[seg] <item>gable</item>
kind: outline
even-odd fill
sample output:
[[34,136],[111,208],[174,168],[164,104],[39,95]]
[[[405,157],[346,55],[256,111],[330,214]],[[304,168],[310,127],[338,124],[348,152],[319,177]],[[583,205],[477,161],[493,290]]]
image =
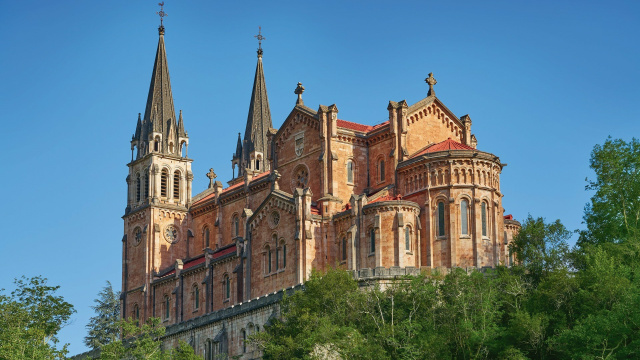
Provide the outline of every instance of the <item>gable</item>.
[[412,154],[430,144],[441,142],[450,138],[458,142],[463,142],[464,132],[464,127],[461,121],[438,99],[434,97],[429,97],[411,106],[405,119],[405,128],[407,131],[407,153]]
[[252,230],[261,225],[268,219],[270,214],[276,210],[282,214],[286,213],[291,215],[295,214],[295,208],[296,208],[293,196],[280,190],[273,190],[258,207],[248,220],[249,227]]

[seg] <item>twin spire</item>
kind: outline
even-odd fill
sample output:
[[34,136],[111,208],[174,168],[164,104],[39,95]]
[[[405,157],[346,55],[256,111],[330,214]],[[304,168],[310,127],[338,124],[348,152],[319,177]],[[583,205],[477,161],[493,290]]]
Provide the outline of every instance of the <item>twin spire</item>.
[[138,119],[137,128],[132,140],[132,146],[136,146],[138,150],[136,158],[140,158],[151,152],[160,153],[177,156],[186,156],[182,152],[182,145],[188,142],[188,136],[185,130],[181,110],[177,119],[174,106],[164,40],[164,28],[162,18],[167,14],[162,10],[157,13],[161,16],[161,23],[159,29],[159,38],[144,116]]
[[261,33],[261,27],[259,27],[259,34],[255,36],[259,43],[259,47],[257,51],[258,57],[250,103],[244,138],[241,142],[239,133],[238,142],[235,153],[231,162],[239,167],[237,176],[243,175],[246,169],[251,169],[257,172],[262,172],[268,169],[266,165],[267,149],[267,132],[272,128],[272,124],[262,60],[263,54],[261,42],[266,39]]
[[[182,152],[182,143],[188,143],[188,135],[184,128],[184,123],[181,110],[177,120],[174,106],[164,40],[165,30],[161,19],[167,15],[162,9],[158,12],[161,22],[159,29],[159,40],[149,90],[144,116],[141,118],[139,113],[136,130],[132,140],[132,150],[134,146],[138,149],[136,158],[140,158],[152,152],[178,156],[186,156]],[[235,153],[232,162],[239,167],[238,176],[243,175],[247,168],[257,172],[262,172],[269,169],[266,165],[267,149],[267,133],[272,128],[272,124],[262,60],[263,52],[261,42],[266,39],[261,33],[260,27],[259,34],[255,36],[259,41],[258,58],[244,137],[242,141],[239,134]],[[165,4],[160,2],[161,7]]]

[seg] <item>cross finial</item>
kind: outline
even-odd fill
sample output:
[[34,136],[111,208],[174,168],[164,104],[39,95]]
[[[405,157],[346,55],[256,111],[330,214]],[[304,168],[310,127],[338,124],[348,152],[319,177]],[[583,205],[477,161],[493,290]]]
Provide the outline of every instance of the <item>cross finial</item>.
[[163,18],[169,15],[163,10],[164,2],[164,1],[157,4],[161,7],[161,8],[159,12],[157,12],[157,15],[159,15],[161,22],[159,29],[159,31],[160,35],[164,35],[164,33]]
[[435,96],[435,92],[433,88],[434,85],[438,83],[437,82],[435,78],[433,77],[433,73],[429,73],[428,76],[429,74],[428,78],[425,79],[425,81],[429,86],[428,96]]
[[301,82],[298,82],[295,90],[294,93],[298,95],[298,98],[296,102],[296,105],[303,105],[302,94],[304,92],[305,88],[303,87]]
[[266,40],[266,38],[265,37],[261,35],[261,26],[259,26],[259,34],[254,36],[259,42],[259,47],[257,53],[258,51],[258,57],[262,57],[263,51],[261,44],[262,40]]
[[213,182],[214,180],[217,176],[214,172],[212,168],[210,168],[210,170],[206,175],[210,180],[209,188],[212,188],[214,184]]

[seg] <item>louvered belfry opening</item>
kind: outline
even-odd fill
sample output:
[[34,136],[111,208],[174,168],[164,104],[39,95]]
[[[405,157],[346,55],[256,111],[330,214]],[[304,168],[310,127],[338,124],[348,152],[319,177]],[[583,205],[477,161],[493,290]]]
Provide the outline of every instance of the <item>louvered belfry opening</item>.
[[173,181],[173,198],[176,200],[180,200],[180,174],[177,170],[174,174]]
[[167,189],[168,175],[168,171],[165,169],[163,169],[161,175],[161,197],[167,198]]

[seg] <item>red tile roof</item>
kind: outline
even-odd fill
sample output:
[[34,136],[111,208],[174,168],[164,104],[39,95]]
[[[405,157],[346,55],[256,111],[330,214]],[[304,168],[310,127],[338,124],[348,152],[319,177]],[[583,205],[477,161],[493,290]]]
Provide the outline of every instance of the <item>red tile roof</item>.
[[381,127],[389,123],[389,121],[386,121],[380,124],[379,124],[372,126],[361,124],[356,123],[339,119],[337,121],[337,126],[342,128],[346,128],[347,129],[366,133]]
[[385,195],[375,199],[369,202],[368,204],[374,203],[382,201],[383,201],[402,200],[402,196],[400,195],[394,197],[394,196],[389,195]]
[[190,260],[183,265],[183,270],[196,266],[200,264],[205,263],[206,260],[204,255],[201,256]]
[[513,215],[509,214],[510,215],[505,215],[504,218],[506,220],[513,220]]
[[412,158],[418,156],[428,153],[432,153],[441,151],[456,150],[475,150],[473,147],[463,144],[449,138],[448,139],[439,143],[433,144],[429,146],[423,150],[412,156]]
[[[222,190],[222,194],[227,192],[238,188],[244,185],[244,182],[240,181],[242,182],[237,183]],[[211,193],[205,197],[195,202],[193,205],[196,205],[204,202],[214,197],[215,197],[215,193]],[[250,183],[251,183],[259,179],[271,174],[271,172],[263,172],[252,179]]]
[[312,214],[319,215],[321,215],[321,212],[319,208],[315,206],[311,206],[311,210],[310,210]]
[[[203,263],[205,263],[206,259],[204,255],[189,260],[185,263],[183,265],[183,270],[186,270],[193,267]],[[175,268],[163,275],[162,276],[163,278],[167,276],[174,275],[176,272]]]
[[216,252],[213,253],[212,258],[213,259],[217,259],[225,255],[236,252],[236,246],[234,243],[233,245],[226,248],[221,249]]
[[214,192],[199,200],[192,204],[195,205],[196,205],[206,201],[216,196]]
[[270,170],[269,172],[264,172],[254,177],[253,178],[251,182],[252,182],[266,176],[271,174]]

